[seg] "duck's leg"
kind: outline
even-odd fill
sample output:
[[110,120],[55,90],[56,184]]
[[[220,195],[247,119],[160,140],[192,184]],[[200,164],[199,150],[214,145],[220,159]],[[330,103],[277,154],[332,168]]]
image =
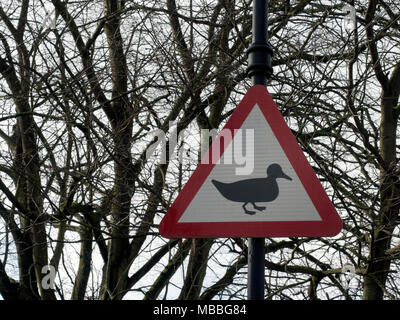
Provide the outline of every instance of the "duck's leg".
[[246,214],[253,215],[255,214],[255,211],[253,211],[247,210],[245,206],[249,203],[247,202],[245,202],[242,207],[243,207],[244,210]]
[[251,202],[253,206],[256,210],[262,211],[266,209],[266,207],[264,206],[258,206],[253,202]]

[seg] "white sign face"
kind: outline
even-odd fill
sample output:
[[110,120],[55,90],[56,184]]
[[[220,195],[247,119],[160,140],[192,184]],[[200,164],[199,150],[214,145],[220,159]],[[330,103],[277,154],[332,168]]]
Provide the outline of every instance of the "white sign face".
[[[255,105],[241,126],[242,132],[236,134],[220,159],[202,185],[179,220],[178,223],[205,222],[234,222],[279,221],[318,221],[322,220],[300,180],[284,152],[258,105]],[[242,139],[242,148],[236,148],[235,139]],[[245,158],[246,162],[239,165],[235,159]],[[246,139],[246,133],[251,134]],[[248,152],[251,148],[255,152]],[[252,146],[246,145],[251,142]]]

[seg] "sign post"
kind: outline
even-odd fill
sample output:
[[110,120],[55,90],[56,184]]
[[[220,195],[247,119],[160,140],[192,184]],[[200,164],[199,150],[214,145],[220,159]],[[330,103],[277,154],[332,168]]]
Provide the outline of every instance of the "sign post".
[[[264,287],[265,237],[310,237],[333,236],[339,233],[342,227],[342,222],[337,212],[283,117],[273,101],[266,87],[267,80],[272,73],[271,60],[272,51],[267,42],[267,0],[253,0],[253,40],[247,52],[249,61],[247,72],[253,83],[226,123],[169,209],[160,224],[159,229],[161,236],[168,238],[196,238],[239,237],[248,238],[248,300],[264,300]],[[243,149],[247,154],[243,158]]]
[[[268,17],[268,0],[253,0],[252,33],[252,43],[247,52],[248,56],[248,65],[247,72],[249,77],[251,77],[253,85],[261,85],[266,86],[267,81],[272,72],[271,60],[272,50],[267,42],[268,38],[267,31],[268,25],[267,21]],[[248,300],[264,300],[264,282],[265,272],[264,268],[265,252],[265,238],[248,238],[248,245]]]

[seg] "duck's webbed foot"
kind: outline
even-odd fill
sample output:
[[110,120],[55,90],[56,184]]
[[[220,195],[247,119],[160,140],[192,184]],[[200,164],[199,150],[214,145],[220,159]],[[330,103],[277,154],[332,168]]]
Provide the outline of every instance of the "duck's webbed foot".
[[263,211],[267,208],[264,206],[258,206],[254,203],[252,203],[253,207],[257,210],[259,211]]
[[247,202],[242,205],[244,206],[242,206],[246,214],[253,215],[255,214],[255,211],[251,211],[247,209],[245,208],[247,207],[245,207],[248,202]]

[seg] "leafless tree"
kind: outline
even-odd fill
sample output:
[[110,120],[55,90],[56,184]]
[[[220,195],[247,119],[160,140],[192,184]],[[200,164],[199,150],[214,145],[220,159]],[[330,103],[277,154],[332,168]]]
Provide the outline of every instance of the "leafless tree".
[[[40,0],[3,1],[0,5],[0,200],[0,294],[5,299],[165,299],[244,299],[246,294],[247,239],[163,239],[158,233],[158,224],[195,168],[201,147],[210,141],[202,141],[200,129],[221,129],[251,83],[246,77],[246,50],[251,38],[251,0],[82,1]],[[266,299],[399,299],[399,179],[397,125],[399,113],[400,76],[399,43],[400,8],[396,1],[365,0],[353,1],[270,0],[269,5],[269,34],[274,53],[273,61],[274,73],[267,86],[296,138],[330,196],[344,223],[343,231],[334,238],[284,238],[266,239],[265,275]],[[157,129],[168,133],[167,150],[154,149],[157,139],[153,134]],[[176,132],[189,131],[191,136],[175,145],[170,122],[175,122]],[[55,285],[49,285],[47,265],[56,269]],[[354,266],[355,273],[349,282],[343,270],[344,265]],[[173,156],[177,148],[184,146],[189,155],[183,159]],[[354,8],[354,19],[350,18],[344,8]]]

